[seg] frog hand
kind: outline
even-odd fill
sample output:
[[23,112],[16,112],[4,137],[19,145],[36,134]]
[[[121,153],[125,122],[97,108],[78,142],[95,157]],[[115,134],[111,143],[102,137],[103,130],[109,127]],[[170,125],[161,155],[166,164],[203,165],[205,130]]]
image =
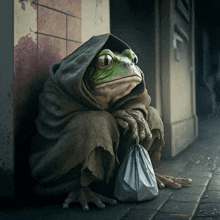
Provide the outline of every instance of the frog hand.
[[169,188],[178,189],[182,188],[182,185],[190,185],[192,182],[193,181],[189,178],[177,178],[170,176],[155,174],[157,182],[159,188],[164,188],[165,186]]
[[149,126],[143,115],[143,113],[139,110],[132,110],[128,109],[130,110],[118,110],[113,113],[113,115],[115,118],[118,125],[125,129],[125,132],[130,129],[131,129],[132,133],[132,139],[135,140],[136,140],[136,144],[138,144],[146,138],[149,140],[153,139],[152,138],[152,134],[150,130]]
[[117,201],[116,200],[107,198],[99,194],[92,191],[91,190],[89,187],[81,187],[78,191],[74,192],[70,192],[68,196],[65,200],[63,204],[63,208],[69,208],[69,204],[75,202],[79,202],[84,210],[87,211],[89,210],[89,203],[94,203],[99,209],[103,209],[105,208],[105,204],[103,203],[108,203],[112,205],[116,205],[117,203]]

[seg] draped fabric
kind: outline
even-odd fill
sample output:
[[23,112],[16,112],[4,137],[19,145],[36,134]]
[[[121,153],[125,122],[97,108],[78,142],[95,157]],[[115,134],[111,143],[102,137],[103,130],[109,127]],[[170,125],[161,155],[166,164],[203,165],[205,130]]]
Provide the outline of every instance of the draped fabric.
[[158,113],[154,108],[150,106],[151,99],[145,87],[144,76],[142,82],[131,91],[131,93],[114,103],[111,103],[108,109],[103,109],[92,95],[84,80],[86,71],[92,63],[99,52],[103,49],[107,48],[113,51],[121,52],[130,47],[119,39],[110,34],[105,34],[98,36],[94,36],[71,54],[60,61],[50,66],[50,75],[39,98],[39,115],[36,122],[38,133],[35,137],[31,146],[32,154],[30,158],[30,165],[33,177],[39,181],[39,183],[36,188],[37,192],[44,195],[54,195],[76,190],[81,186],[88,186],[96,180],[108,182],[115,174],[115,168],[119,165],[132,143],[130,136],[131,132],[129,130],[124,136],[122,129],[118,127],[112,113],[117,110],[129,109],[140,110],[148,123],[153,135],[153,139],[149,141],[144,140],[142,144],[148,151],[153,163],[160,158],[160,153],[161,149],[164,144],[164,138],[163,124]]

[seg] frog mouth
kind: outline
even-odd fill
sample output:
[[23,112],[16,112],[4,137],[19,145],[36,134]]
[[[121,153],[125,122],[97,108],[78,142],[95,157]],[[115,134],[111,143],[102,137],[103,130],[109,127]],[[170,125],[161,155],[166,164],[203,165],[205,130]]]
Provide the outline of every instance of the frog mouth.
[[117,76],[109,80],[103,81],[105,82],[98,83],[96,86],[96,88],[101,88],[107,86],[113,86],[118,84],[129,83],[129,82],[138,84],[141,83],[142,79],[140,75],[135,73],[131,73],[129,74],[118,76]]

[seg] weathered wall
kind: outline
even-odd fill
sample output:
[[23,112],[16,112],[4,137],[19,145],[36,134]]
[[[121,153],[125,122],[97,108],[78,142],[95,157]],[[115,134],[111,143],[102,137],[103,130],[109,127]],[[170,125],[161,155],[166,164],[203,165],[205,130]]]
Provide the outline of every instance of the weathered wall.
[[33,137],[36,133],[35,120],[38,114],[38,97],[49,74],[49,66],[53,63],[58,61],[72,52],[81,45],[81,0],[63,0],[62,2],[58,0],[14,0],[14,83],[14,101],[13,105],[14,111],[14,122],[15,152],[15,181],[18,193],[23,192],[19,189],[26,187],[27,190],[32,185],[28,183],[31,182],[28,159],[30,152],[30,145]]
[[82,41],[83,43],[88,40],[91,36],[98,35],[108,33],[110,32],[110,11],[109,0],[81,0],[81,17],[82,37]]
[[[14,171],[15,169],[15,182],[17,194],[25,200],[26,195],[33,191],[31,182],[32,180],[29,169],[29,164],[28,160],[30,153],[30,146],[33,137],[36,133],[35,119],[38,114],[38,97],[49,74],[49,66],[53,63],[58,61],[75,50],[84,42],[94,35],[110,32],[109,13],[109,0],[81,0],[63,0],[14,0],[14,13],[14,76],[12,72],[10,76],[11,84],[7,83],[6,90],[11,89],[13,84],[14,93],[10,90],[7,96],[2,97],[8,99],[7,108],[10,108],[10,98],[14,100],[13,105],[13,113],[11,108],[11,113],[10,124],[10,131],[4,130],[7,135],[8,139],[1,140],[5,147],[3,152],[4,160],[0,163],[5,172],[9,167],[13,178]],[[4,190],[2,179],[1,181],[2,192]],[[20,189],[26,188],[26,194]],[[2,122],[1,126],[7,127]],[[14,183],[11,178],[9,182]],[[6,140],[8,146],[5,146]],[[9,110],[6,109],[8,115]],[[12,10],[12,3],[10,6]],[[6,137],[6,134],[2,136]]]
[[166,144],[163,150],[163,156],[168,158],[176,155],[188,146],[193,141],[198,137],[198,125],[196,112],[195,89],[195,76],[194,43],[194,21],[193,4],[189,6],[190,16],[189,22],[181,16],[176,7],[177,1],[163,0],[161,6],[162,10],[161,37],[161,60],[162,94],[162,114],[165,127],[165,138]]

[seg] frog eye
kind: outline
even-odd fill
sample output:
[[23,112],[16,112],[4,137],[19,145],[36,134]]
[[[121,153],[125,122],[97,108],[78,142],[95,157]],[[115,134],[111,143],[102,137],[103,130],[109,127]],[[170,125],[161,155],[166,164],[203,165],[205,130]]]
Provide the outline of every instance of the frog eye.
[[139,63],[138,62],[138,58],[135,54],[132,58],[132,62],[135,64]]
[[112,65],[113,64],[113,60],[112,56],[107,54],[108,55],[102,55],[98,57],[98,65],[102,68],[106,68]]

